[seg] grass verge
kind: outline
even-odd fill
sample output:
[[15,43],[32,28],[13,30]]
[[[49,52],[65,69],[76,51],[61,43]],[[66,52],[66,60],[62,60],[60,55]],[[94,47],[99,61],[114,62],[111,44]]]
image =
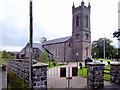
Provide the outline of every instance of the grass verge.
[[7,82],[8,81],[7,85],[8,83],[8,90],[12,90],[14,87],[14,89],[17,88],[24,89],[28,89],[28,84],[24,83],[25,82],[13,74],[9,71],[7,69],[8,78]]
[[112,61],[109,59],[104,59],[106,60],[102,59],[96,59],[92,58],[92,60],[95,60],[102,61],[100,60],[105,61]]
[[[50,66],[49,68],[49,62],[46,63],[47,65],[48,63],[47,69],[54,67],[61,66],[63,65],[56,63],[56,65],[54,65],[51,61]],[[38,62],[40,63],[44,63],[46,62]]]
[[[78,75],[83,76],[85,76],[86,78],[87,74],[87,69],[83,67],[82,69],[78,69]],[[106,80],[110,80],[110,74],[104,74],[104,79]],[[109,72],[110,69],[110,65],[104,65],[107,67],[104,69],[109,69],[109,70],[104,70],[104,72],[110,73],[110,71]]]

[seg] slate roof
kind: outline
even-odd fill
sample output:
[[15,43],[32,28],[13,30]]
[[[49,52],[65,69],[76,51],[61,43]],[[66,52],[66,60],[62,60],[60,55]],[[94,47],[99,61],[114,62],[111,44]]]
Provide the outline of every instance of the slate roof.
[[25,48],[24,48],[19,52],[17,53],[19,54],[24,54],[24,52]]
[[42,45],[46,45],[51,44],[64,42],[70,39],[71,37],[72,36],[67,36],[69,37],[65,37],[56,39],[46,41],[42,43]]
[[43,48],[41,43],[33,43],[33,48],[37,48],[42,51],[43,51]]
[[[51,44],[64,42],[70,39],[72,37],[70,36],[66,37],[50,40],[46,41],[42,43],[33,43],[33,48],[37,48],[42,51],[43,51],[43,47],[41,46]],[[18,53],[21,54],[25,54],[25,50],[24,52],[26,46]],[[47,52],[47,51],[46,50],[46,52]]]
[[[42,51],[43,51],[43,48],[41,43],[33,43],[33,48],[37,48]],[[26,45],[25,47],[17,54],[25,54],[25,49]]]

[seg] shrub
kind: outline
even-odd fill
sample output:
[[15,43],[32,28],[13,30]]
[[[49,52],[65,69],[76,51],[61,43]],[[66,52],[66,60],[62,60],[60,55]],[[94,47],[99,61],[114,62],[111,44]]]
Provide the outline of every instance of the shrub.
[[82,69],[82,63],[79,63],[80,69]]
[[41,59],[40,57],[41,62],[46,62],[44,63],[48,62],[48,56],[45,52],[45,50],[44,48],[42,53],[41,51],[40,53]]

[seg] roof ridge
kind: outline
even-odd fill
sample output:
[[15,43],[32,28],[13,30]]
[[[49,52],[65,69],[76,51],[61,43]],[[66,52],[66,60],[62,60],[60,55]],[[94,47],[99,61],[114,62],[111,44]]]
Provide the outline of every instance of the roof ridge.
[[54,39],[46,41],[42,43],[43,45],[56,43],[63,42],[64,42],[71,38],[71,36],[66,36],[68,37],[65,37]]

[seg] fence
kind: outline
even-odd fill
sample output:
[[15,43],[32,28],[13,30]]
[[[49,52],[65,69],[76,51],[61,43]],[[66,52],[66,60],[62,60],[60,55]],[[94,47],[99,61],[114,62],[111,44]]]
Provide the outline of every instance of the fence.
[[[16,59],[18,60],[9,60],[7,63],[7,69],[12,73],[21,79],[26,83],[28,84],[29,82],[29,60],[26,59],[22,60]],[[32,67],[32,79],[33,85],[32,83],[33,88],[47,88],[47,68],[48,64],[40,63],[38,64],[34,64]]]

